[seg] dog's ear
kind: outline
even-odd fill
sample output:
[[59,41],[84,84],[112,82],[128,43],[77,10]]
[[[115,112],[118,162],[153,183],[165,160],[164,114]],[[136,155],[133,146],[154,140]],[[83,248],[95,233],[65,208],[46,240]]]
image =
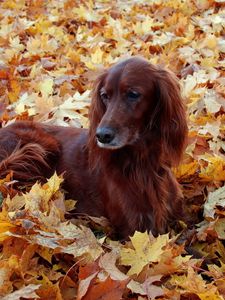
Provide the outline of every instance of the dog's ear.
[[105,107],[100,97],[100,90],[104,83],[105,78],[107,74],[106,70],[100,74],[95,81],[93,85],[92,94],[92,98],[89,113],[90,128],[89,131],[89,143],[93,143],[96,144],[96,137],[95,139],[96,133],[96,129],[102,118],[105,113]]
[[159,69],[157,73],[157,80],[155,81],[157,100],[157,104],[155,109],[155,113],[157,120],[157,126],[160,131],[160,136],[163,148],[163,153],[165,157],[174,164],[180,163],[179,162],[183,153],[183,152],[186,141],[187,133],[187,126],[185,110],[183,100],[181,96],[180,89],[178,82],[174,74],[166,70]]

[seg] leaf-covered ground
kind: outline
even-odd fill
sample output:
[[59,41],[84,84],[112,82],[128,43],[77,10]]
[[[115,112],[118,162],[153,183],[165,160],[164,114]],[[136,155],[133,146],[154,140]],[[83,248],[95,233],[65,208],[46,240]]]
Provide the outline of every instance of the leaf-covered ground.
[[225,19],[223,0],[120,1],[32,0],[0,0],[0,122],[2,126],[17,119],[32,119],[53,124],[88,127],[87,117],[90,98],[91,82],[96,75],[96,71],[130,55],[142,55],[151,62],[168,67],[179,77],[187,107],[187,115],[189,126],[189,141],[183,163],[174,171],[183,189],[187,209],[194,226],[190,230],[182,223],[183,231],[179,234],[175,232],[155,238],[145,233],[137,233],[127,242],[112,241],[102,233],[106,223],[102,218],[70,222],[65,220],[65,213],[74,207],[75,201],[64,201],[64,195],[59,189],[62,179],[55,175],[43,186],[37,183],[27,194],[15,194],[11,189],[11,174],[0,182],[0,196],[2,209],[0,215],[0,298],[5,300],[28,299],[71,299],[98,300],[137,299],[210,300],[225,299],[225,188],[223,184],[225,180],[225,76],[225,43],[224,39]]

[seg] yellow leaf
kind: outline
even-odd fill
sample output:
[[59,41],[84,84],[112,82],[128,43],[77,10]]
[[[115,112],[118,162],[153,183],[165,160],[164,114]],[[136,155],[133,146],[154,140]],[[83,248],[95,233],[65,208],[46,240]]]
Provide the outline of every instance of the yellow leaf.
[[203,280],[202,276],[196,273],[195,272],[191,266],[189,266],[187,275],[177,276],[179,275],[172,275],[170,282],[174,285],[183,289],[188,292],[196,294],[203,300],[222,300],[223,298],[219,296],[217,288],[212,282],[212,284],[208,284]]
[[35,55],[39,53],[41,46],[41,42],[40,38],[30,38],[27,43],[27,49],[28,51],[27,56],[30,55]]
[[70,211],[74,209],[77,201],[69,199],[70,200],[66,200],[65,203],[66,211]]
[[204,41],[204,45],[209,48],[213,50],[216,49],[218,41],[217,43],[217,37],[213,36],[215,35],[210,35],[206,37]]
[[21,89],[19,82],[15,80],[11,80],[10,83],[10,90],[8,94],[8,95],[10,102],[15,102],[17,99],[18,101],[18,99]]
[[24,194],[25,202],[25,208],[31,212],[49,211],[50,207],[49,208],[49,203],[50,199],[54,196],[56,192],[58,192],[60,185],[62,182],[64,180],[55,173],[50,179],[48,179],[47,183],[42,186],[41,184],[37,183],[34,184],[31,189],[28,193]]
[[200,177],[205,180],[209,181],[213,180],[218,181],[225,180],[225,163],[224,159],[218,156],[214,155],[214,156],[207,155],[203,155],[199,157],[199,158],[207,162],[207,166],[201,166],[201,170],[199,176]]
[[7,197],[5,203],[7,206],[7,211],[9,212],[13,212],[18,210],[22,208],[25,204],[25,200],[23,196],[21,195],[15,195],[13,198]]
[[47,261],[50,263],[52,263],[52,257],[54,253],[54,250],[50,248],[39,246],[39,247],[36,251],[37,253]]
[[97,64],[101,64],[102,62],[102,60],[104,52],[99,48],[97,48],[95,52],[91,54],[91,59],[92,63]]
[[17,227],[11,223],[10,222],[6,217],[4,212],[0,213],[0,241],[6,240],[4,239],[7,238],[8,234],[8,231],[10,231],[10,229]]
[[126,248],[121,249],[121,264],[131,266],[130,270],[128,271],[128,275],[139,274],[145,266],[151,262],[158,262],[162,253],[165,251],[161,249],[169,242],[168,234],[159,236],[155,238],[147,233],[135,232],[135,234],[130,238],[133,245],[134,249]]
[[203,293],[199,293],[197,294],[201,300],[223,300],[224,298],[218,294],[218,292],[215,293],[215,289],[211,289],[213,290],[209,290]]
[[60,186],[63,181],[63,178],[62,177],[57,175],[56,172],[55,172],[53,176],[49,179],[48,179],[46,184],[43,185],[44,190],[45,189],[48,189],[48,191],[50,194],[54,194],[55,192],[59,190]]
[[209,68],[214,67],[216,63],[216,59],[213,57],[209,57],[201,59],[201,66],[205,68]]
[[137,23],[133,25],[133,29],[136,34],[141,34],[139,35],[146,34],[150,34],[148,33],[152,32],[151,28],[155,26],[158,27],[163,27],[163,23],[155,22],[154,19],[148,16],[141,22],[137,22]]
[[47,97],[53,93],[53,86],[54,82],[52,78],[47,78],[43,80],[38,84],[38,88],[39,90],[42,94],[42,96]]
[[185,177],[193,175],[197,172],[199,165],[197,161],[193,161],[193,162],[185,164],[181,164],[180,166],[175,169],[174,170],[175,175],[178,179],[179,178]]
[[98,15],[92,7],[87,7],[86,5],[84,6],[80,6],[73,9],[73,14],[74,14],[80,17],[79,18],[83,19],[81,20],[92,21],[97,22],[101,17],[102,16]]

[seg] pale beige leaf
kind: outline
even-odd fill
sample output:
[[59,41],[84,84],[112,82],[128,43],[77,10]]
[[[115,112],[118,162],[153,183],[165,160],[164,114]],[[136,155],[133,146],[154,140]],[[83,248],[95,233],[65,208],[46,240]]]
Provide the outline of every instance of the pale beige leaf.
[[37,299],[40,297],[35,293],[36,289],[37,291],[41,285],[37,285],[31,284],[29,285],[24,287],[2,298],[2,300],[20,300],[21,298],[30,299]]
[[216,206],[218,206],[225,207],[225,186],[222,187],[218,189],[213,192],[210,192],[204,205],[204,216],[207,217],[214,218]]

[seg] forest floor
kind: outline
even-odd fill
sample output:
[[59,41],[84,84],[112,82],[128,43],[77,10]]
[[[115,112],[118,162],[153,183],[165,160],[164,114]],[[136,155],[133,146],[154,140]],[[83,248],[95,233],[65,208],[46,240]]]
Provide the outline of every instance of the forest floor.
[[224,0],[119,1],[33,0],[0,0],[0,123],[3,127],[16,119],[23,120],[30,119],[52,124],[88,127],[88,111],[90,100],[91,83],[99,70],[109,66],[121,59],[134,55],[141,55],[154,64],[159,64],[172,70],[179,79],[186,107],[189,130],[189,140],[183,161],[174,171],[183,191],[188,214],[192,216],[193,228],[189,230],[185,224],[181,224],[183,231],[154,237],[150,234],[136,232],[127,243],[109,240],[103,219],[80,220],[74,223],[65,220],[64,214],[74,207],[76,199],[64,201],[64,195],[60,188],[62,179],[55,175],[44,185],[37,183],[25,194],[10,195],[11,174],[0,180],[0,197],[2,209],[0,213],[0,298],[5,300],[28,299],[66,299],[102,300],[133,299],[214,300],[225,299],[225,188],[223,184],[225,180],[225,76],[225,45],[224,38],[225,16],[224,12],[225,4]]

